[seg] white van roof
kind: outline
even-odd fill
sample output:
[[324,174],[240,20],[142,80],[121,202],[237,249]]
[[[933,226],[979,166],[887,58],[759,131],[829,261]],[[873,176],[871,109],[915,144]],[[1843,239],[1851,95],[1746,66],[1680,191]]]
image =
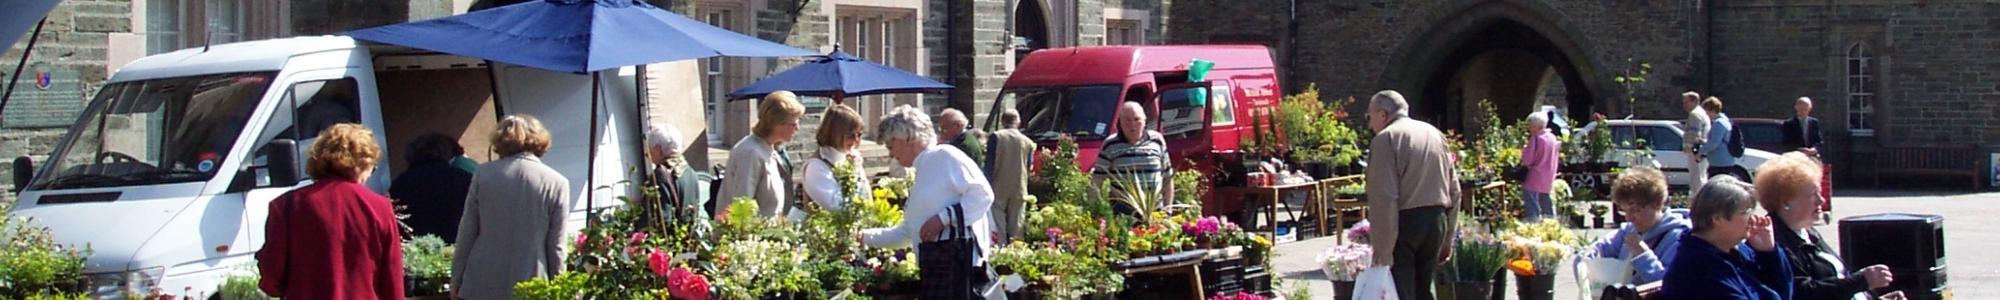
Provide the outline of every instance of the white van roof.
[[341,36],[309,36],[233,43],[191,48],[149,56],[136,60],[120,68],[111,78],[111,82],[131,81],[196,75],[260,71],[273,71],[281,69],[290,57],[308,53],[355,48],[356,42],[352,38]]

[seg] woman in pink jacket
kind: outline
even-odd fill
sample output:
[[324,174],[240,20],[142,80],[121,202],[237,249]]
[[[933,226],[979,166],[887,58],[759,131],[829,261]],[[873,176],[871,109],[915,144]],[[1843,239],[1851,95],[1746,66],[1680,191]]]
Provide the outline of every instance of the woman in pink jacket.
[[1548,131],[1547,125],[1550,121],[1545,113],[1535,113],[1528,116],[1529,139],[1522,153],[1521,164],[1528,170],[1522,184],[1523,199],[1526,209],[1523,215],[1524,220],[1531,222],[1538,221],[1542,218],[1555,216],[1550,196],[1552,186],[1560,159],[1560,144],[1554,134]]

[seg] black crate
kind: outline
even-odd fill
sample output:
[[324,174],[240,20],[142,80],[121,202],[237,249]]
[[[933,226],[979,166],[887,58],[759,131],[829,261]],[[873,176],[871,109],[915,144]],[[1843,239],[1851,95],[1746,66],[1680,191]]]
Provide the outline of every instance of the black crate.
[[1942,216],[1894,213],[1866,215],[1844,218],[1839,222],[1840,249],[1843,263],[1851,268],[1858,268],[1878,264],[1888,266],[1895,275],[1895,287],[1915,299],[1918,295],[1934,295],[1942,292],[1947,286],[1945,272],[1946,264],[1945,241]]

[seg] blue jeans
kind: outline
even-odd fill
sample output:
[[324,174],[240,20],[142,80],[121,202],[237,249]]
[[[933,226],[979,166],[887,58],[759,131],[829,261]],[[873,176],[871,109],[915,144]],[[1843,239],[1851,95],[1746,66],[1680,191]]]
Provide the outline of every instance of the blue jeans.
[[1526,210],[1523,214],[1523,220],[1530,222],[1535,222],[1539,221],[1543,218],[1556,216],[1549,193],[1539,193],[1524,190],[1522,199],[1525,206]]

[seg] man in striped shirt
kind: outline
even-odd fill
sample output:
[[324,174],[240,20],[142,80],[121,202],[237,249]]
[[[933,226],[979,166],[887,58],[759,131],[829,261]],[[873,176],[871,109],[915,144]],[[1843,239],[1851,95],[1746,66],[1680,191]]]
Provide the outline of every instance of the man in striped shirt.
[[1137,102],[1124,102],[1118,114],[1118,132],[1107,137],[1092,167],[1093,186],[1105,186],[1104,182],[1109,176],[1111,191],[1108,195],[1114,200],[1113,207],[1118,213],[1133,214],[1160,208],[1156,207],[1139,208],[1133,206],[1130,199],[1143,199],[1155,206],[1164,204],[1174,190],[1169,177],[1173,169],[1166,143],[1161,133],[1146,128],[1146,114],[1143,107]]

